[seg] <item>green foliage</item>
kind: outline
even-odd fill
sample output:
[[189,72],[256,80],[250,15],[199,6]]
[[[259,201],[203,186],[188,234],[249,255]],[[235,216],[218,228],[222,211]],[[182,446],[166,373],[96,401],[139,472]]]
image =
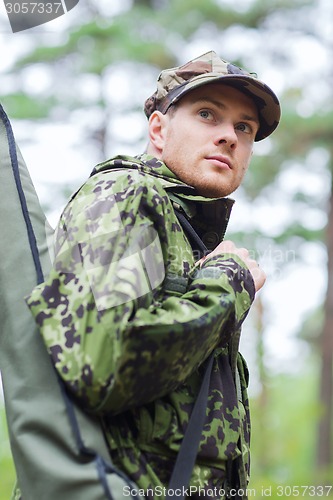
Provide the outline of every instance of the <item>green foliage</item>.
[[256,198],[261,191],[272,184],[277,176],[281,171],[281,163],[283,159],[279,153],[274,151],[270,151],[269,155],[257,156],[252,160],[250,169],[244,181],[243,185],[245,188],[247,196],[252,199]]
[[215,0],[182,0],[184,1],[172,0],[168,2],[135,1],[129,11],[110,18],[105,17],[96,5],[80,24],[70,30],[63,38],[62,44],[54,45],[38,45],[28,54],[18,59],[13,69],[17,70],[30,64],[43,63],[53,65],[57,62],[63,62],[69,59],[74,63],[75,71],[88,72],[101,75],[103,71],[115,62],[124,61],[138,61],[162,68],[169,67],[177,63],[177,56],[172,49],[175,45],[183,46],[193,40],[206,26],[210,34],[215,33],[219,37],[222,31],[234,26],[240,26],[250,29],[258,29],[275,10],[295,8],[299,5],[308,4],[307,0],[299,0],[292,5],[282,0],[276,0],[268,4],[258,0],[247,10],[234,8]]
[[125,18],[124,22],[102,26],[96,19],[73,30],[69,35],[63,45],[47,47],[37,47],[34,51],[17,62],[17,69],[36,63],[54,64],[59,61],[63,63],[69,61],[74,65],[72,69],[82,74],[86,72],[99,75],[114,62],[134,60],[156,65],[170,63],[171,59],[162,43],[158,40],[153,44],[140,35],[140,31],[132,18]]
[[306,118],[302,118],[293,111],[291,107],[285,107],[281,124],[282,126],[277,129],[275,138],[283,148],[283,152],[294,158],[302,158],[309,149],[320,146],[328,147],[331,151],[331,145],[333,133],[333,111],[328,104],[325,110],[321,110]]
[[36,100],[34,97],[18,92],[14,94],[8,94],[2,97],[1,101],[5,109],[10,109],[10,113],[11,119],[22,119],[20,120],[31,119],[38,120],[49,116],[50,111],[54,105],[54,98],[48,98]]
[[52,97],[37,100],[33,97],[25,93],[17,92],[12,94],[8,94],[2,97],[1,102],[5,109],[10,109],[10,113],[11,119],[39,119],[48,118],[50,111],[56,102]]
[[305,320],[301,331],[299,332],[298,337],[306,341],[311,347],[315,352],[318,352],[319,340],[321,333],[323,329],[324,319],[324,307],[320,307],[315,310],[308,315]]
[[[320,475],[315,468],[315,451],[316,431],[320,414],[320,409],[317,403],[317,393],[318,375],[317,371],[318,361],[313,358],[305,361],[302,373],[295,375],[283,374],[269,378],[259,397],[253,400],[251,404],[252,414],[252,470],[250,488],[254,488],[259,493],[264,488],[272,487],[271,499],[282,497],[278,493],[278,485],[285,487],[331,484],[333,465],[330,471],[323,471]],[[331,494],[328,498],[333,498],[333,488]],[[310,498],[310,494],[301,497]],[[287,498],[287,493],[282,498]]]
[[1,444],[0,451],[0,469],[1,473],[0,488],[0,500],[9,500],[14,487],[15,477],[15,472],[11,455],[7,431],[7,427],[6,423],[5,412],[2,404],[0,400],[0,440]]

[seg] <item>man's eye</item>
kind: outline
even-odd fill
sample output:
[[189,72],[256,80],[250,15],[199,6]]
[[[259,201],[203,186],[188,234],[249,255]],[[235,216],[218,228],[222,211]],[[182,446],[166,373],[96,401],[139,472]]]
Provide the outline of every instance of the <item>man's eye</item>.
[[245,123],[239,123],[236,128],[241,131],[246,133],[250,133],[252,132],[252,128],[249,124]]
[[202,118],[207,119],[212,119],[213,117],[212,113],[210,111],[206,110],[203,110],[199,111],[199,114]]

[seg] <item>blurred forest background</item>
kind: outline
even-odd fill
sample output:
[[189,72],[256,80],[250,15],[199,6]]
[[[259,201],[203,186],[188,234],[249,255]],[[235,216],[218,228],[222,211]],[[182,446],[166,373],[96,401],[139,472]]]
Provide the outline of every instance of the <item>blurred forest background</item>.
[[[162,68],[178,65],[209,50],[214,50],[222,57],[258,74],[281,98],[283,113],[281,125],[272,137],[256,145],[254,158],[245,183],[233,197],[237,200],[227,237],[250,249],[268,274],[267,284],[258,296],[243,332],[242,350],[250,366],[251,381],[250,386],[253,428],[252,441],[252,479],[250,485],[256,492],[256,498],[263,498],[262,487],[273,498],[298,496],[294,486],[332,485],[333,479],[333,202],[332,188],[333,146],[333,2],[329,0],[106,0],[80,0],[78,6],[65,16],[38,28],[15,34],[11,34],[4,11],[0,21],[0,88],[1,102],[12,121],[16,137],[28,165],[43,206],[53,224],[70,193],[86,179],[95,163],[115,154],[137,154],[145,148],[146,120],[142,112],[143,102],[154,90],[157,75]],[[0,500],[9,499],[14,478],[3,405],[0,398]],[[322,495],[300,489],[301,497],[327,496],[327,489]],[[278,495],[277,485],[287,487]]]

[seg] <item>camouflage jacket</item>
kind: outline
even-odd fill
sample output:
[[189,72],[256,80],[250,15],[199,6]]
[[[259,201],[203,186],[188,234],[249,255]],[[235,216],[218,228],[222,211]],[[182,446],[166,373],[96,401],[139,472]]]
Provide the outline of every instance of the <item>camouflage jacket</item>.
[[[63,212],[57,231],[55,259],[52,271],[45,282],[35,288],[27,300],[56,369],[68,388],[86,410],[102,416],[113,462],[142,489],[153,491],[167,485],[201,382],[204,362],[214,350],[214,362],[204,428],[196,463],[190,485],[197,488],[223,487],[227,460],[242,456],[241,486],[246,487],[248,470],[249,430],[246,365],[242,357],[229,347],[237,342],[238,332],[254,297],[254,282],[243,261],[234,255],[228,254],[207,258],[201,266],[197,262],[199,256],[191,246],[174,212],[175,206],[183,212],[206,244],[211,250],[223,238],[233,201],[226,199],[210,199],[199,196],[193,188],[184,184],[160,161],[146,155],[134,158],[117,157],[97,166],[89,179],[71,199]],[[225,404],[221,360],[227,356],[238,379],[239,405],[230,408]]]

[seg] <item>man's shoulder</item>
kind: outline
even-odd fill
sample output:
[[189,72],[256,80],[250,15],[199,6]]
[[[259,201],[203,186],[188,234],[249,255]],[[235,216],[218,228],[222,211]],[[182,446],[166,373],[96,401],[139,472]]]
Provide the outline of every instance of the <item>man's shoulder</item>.
[[60,227],[65,227],[67,232],[70,225],[75,239],[83,239],[88,232],[99,236],[110,233],[110,226],[114,230],[119,227],[131,226],[145,224],[145,219],[150,218],[154,219],[163,217],[165,213],[171,214],[170,210],[166,208],[171,202],[159,179],[140,169],[140,165],[126,157],[118,157],[103,164],[102,168],[96,169],[93,173],[74,195],[70,199],[62,213],[60,221]]
[[144,162],[137,157],[130,156],[126,155],[117,155],[106,160],[96,165],[92,171],[91,176],[95,175],[101,172],[106,172],[113,171],[121,169],[122,170],[133,170],[140,171],[144,166]]
[[164,181],[162,177],[143,161],[135,157],[125,156],[117,156],[97,165],[93,170],[89,178],[86,182],[84,188],[90,190],[92,186],[99,186],[99,190],[110,189],[115,193],[125,192],[129,195],[138,189],[150,189],[159,191],[164,189]]
[[99,216],[104,215],[109,218],[113,213],[126,212],[130,209],[133,214],[137,211],[141,210],[140,206],[152,206],[159,211],[159,207],[170,203],[169,197],[163,184],[163,180],[149,171],[146,167],[143,162],[136,158],[125,156],[117,156],[96,166],[89,178],[71,198],[68,203],[62,215],[79,217],[89,211],[89,213],[98,213]]
[[111,158],[95,166],[88,181],[88,185],[105,182],[107,179],[109,183],[116,182],[116,189],[122,189],[131,185],[139,184],[146,187],[160,192],[163,191],[163,194],[173,188],[177,189],[186,185],[176,177],[166,166],[162,160],[143,154],[135,157],[120,155]]
[[126,172],[127,176],[132,174],[129,172],[139,172],[141,176],[146,176],[155,178],[160,180],[160,183],[167,187],[174,186],[186,186],[166,165],[162,160],[144,153],[134,157],[133,156],[119,155],[111,158],[97,165],[93,170],[91,175],[95,175],[101,172],[114,172],[119,171]]

